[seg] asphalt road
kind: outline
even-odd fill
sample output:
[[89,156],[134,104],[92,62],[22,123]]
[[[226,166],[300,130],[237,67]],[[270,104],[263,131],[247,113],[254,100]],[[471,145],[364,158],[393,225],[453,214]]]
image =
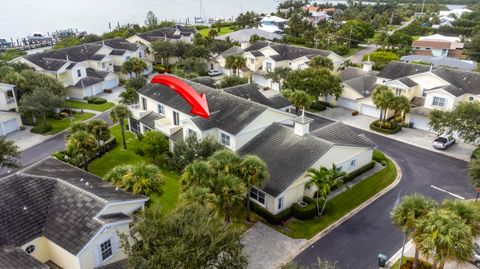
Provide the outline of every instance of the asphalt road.
[[[27,166],[34,163],[39,161],[49,156],[56,151],[63,149],[65,146],[64,137],[66,132],[64,131],[41,143],[25,150],[21,152],[21,156],[19,162],[21,166]],[[108,116],[108,112],[104,112],[96,116],[91,119],[98,118],[105,120],[110,126],[112,123]]]
[[[382,253],[391,256],[400,249],[403,236],[399,229],[391,224],[389,215],[394,206],[398,203],[402,196],[414,193],[420,193],[440,201],[447,198],[454,199],[456,197],[431,187],[432,185],[465,198],[475,198],[475,193],[466,172],[467,166],[466,162],[368,132],[356,128],[357,133],[364,133],[378,145],[378,149],[386,153],[398,163],[402,171],[402,180],[397,186],[323,237],[301,253],[294,259],[297,263],[310,266],[316,263],[318,258],[338,262],[339,267],[343,269],[358,269],[377,268],[377,254]],[[314,118],[312,130],[330,121],[313,115],[307,115]]]

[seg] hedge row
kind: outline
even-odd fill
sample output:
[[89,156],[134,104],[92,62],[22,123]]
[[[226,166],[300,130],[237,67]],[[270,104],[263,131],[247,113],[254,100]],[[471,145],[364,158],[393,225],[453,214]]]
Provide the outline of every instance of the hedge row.
[[311,109],[319,111],[323,111],[328,107],[320,101],[315,101],[317,102],[313,102],[310,106]]
[[256,213],[261,216],[268,222],[275,225],[280,225],[285,221],[291,217],[292,209],[291,207],[286,209],[280,213],[276,215],[274,215],[267,211],[266,209],[259,205],[254,202],[251,202],[250,205],[252,210]]
[[[304,207],[302,207],[296,203],[292,205],[292,216],[296,218],[301,220],[305,220],[313,218],[317,216],[317,204],[315,200],[308,197],[304,197],[303,200],[308,203],[308,205]],[[323,214],[325,214],[329,211],[330,207],[330,205],[327,201]],[[324,201],[323,199],[319,199],[318,206],[319,204],[320,210],[323,206]]]
[[352,181],[354,179],[360,175],[374,168],[375,164],[373,161],[368,164],[358,169],[344,177],[344,183]]
[[84,97],[84,101],[85,100],[90,104],[103,104],[107,102],[108,101],[104,98],[92,96],[88,97]]
[[396,125],[391,129],[384,128],[377,126],[377,123],[380,121],[379,120],[372,122],[370,125],[370,129],[371,129],[378,132],[386,134],[394,134],[399,132],[400,130],[401,132],[402,127],[400,124]]
[[472,152],[471,159],[480,159],[480,146],[478,147]]

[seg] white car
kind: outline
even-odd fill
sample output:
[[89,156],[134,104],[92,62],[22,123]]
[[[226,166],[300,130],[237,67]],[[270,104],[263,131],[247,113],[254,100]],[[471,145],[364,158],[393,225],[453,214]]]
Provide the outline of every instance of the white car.
[[446,149],[455,143],[455,139],[452,136],[442,135],[438,137],[432,142],[432,146],[437,149],[442,149],[442,150]]
[[214,77],[212,76],[217,76],[222,75],[222,72],[217,70],[209,70],[208,73],[209,76]]

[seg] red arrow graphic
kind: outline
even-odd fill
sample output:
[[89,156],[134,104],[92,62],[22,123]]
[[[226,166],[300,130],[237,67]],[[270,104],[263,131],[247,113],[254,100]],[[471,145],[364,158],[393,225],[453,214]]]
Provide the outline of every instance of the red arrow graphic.
[[157,75],[152,78],[151,83],[156,83],[164,85],[169,87],[181,96],[192,108],[191,113],[207,119],[209,118],[209,110],[207,100],[204,92],[200,96],[196,91],[183,81],[175,77],[170,76],[166,75]]

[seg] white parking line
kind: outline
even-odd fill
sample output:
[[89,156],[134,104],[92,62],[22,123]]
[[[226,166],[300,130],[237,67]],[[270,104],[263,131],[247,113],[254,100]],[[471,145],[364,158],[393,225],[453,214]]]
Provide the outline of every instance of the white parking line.
[[445,190],[440,188],[433,185],[429,186],[431,187],[442,192],[446,193],[459,199],[465,200],[465,198],[461,196]]

